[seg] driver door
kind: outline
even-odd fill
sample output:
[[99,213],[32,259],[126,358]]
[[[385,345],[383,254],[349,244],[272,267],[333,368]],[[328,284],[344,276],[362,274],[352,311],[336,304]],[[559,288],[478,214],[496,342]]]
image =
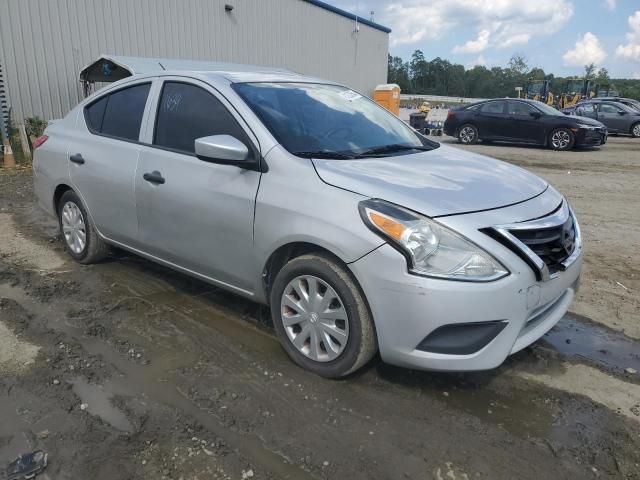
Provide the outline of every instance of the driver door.
[[232,114],[226,101],[210,86],[200,82],[176,78],[163,81],[156,104],[152,108],[146,142],[142,147],[135,183],[140,243],[146,252],[165,261],[249,293],[254,287],[253,248],[254,205],[261,173],[231,165],[216,164],[198,159],[195,155],[194,140],[201,137],[222,134],[231,135],[246,144],[252,156],[259,155],[256,138],[248,135],[241,118]]
[[608,129],[612,131],[619,131],[626,130],[627,119],[625,110],[610,103],[600,103],[598,106],[598,120],[607,126]]

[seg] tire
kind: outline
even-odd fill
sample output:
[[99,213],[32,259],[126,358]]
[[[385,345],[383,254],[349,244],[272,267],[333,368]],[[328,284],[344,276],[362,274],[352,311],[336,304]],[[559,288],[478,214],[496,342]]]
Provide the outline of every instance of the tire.
[[633,138],[640,138],[640,122],[637,122],[631,126],[630,132]]
[[[291,359],[300,366],[326,378],[339,378],[354,372],[370,361],[377,351],[377,344],[374,327],[367,304],[361,291],[348,271],[330,256],[322,254],[308,254],[292,259],[278,272],[270,292],[270,301],[273,323],[282,346]],[[310,303],[307,299],[314,291],[318,291],[317,304]],[[328,301],[335,296],[323,309],[321,305],[322,300]],[[313,342],[314,335],[317,341]]]
[[564,151],[571,150],[575,143],[575,136],[572,131],[566,128],[559,128],[552,131],[549,136],[549,145],[553,150]]
[[464,124],[459,128],[457,138],[458,136],[458,142],[465,145],[472,145],[478,143],[478,129],[474,125],[470,124]]
[[[92,221],[88,215],[82,202],[76,193],[71,190],[67,190],[61,197],[58,203],[58,215],[59,227],[65,247],[66,251],[73,259],[82,264],[89,264],[96,263],[102,260],[107,256],[109,248],[107,244],[100,239]],[[81,241],[84,236],[84,242]]]

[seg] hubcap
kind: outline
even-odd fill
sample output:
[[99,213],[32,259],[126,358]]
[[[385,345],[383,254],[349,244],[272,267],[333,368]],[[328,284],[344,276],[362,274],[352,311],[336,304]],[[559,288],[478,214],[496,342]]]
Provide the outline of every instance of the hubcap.
[[77,205],[72,202],[66,202],[62,210],[61,221],[62,219],[62,229],[65,240],[68,247],[73,253],[78,254],[82,253],[86,245],[86,228],[82,213]]
[[460,132],[460,138],[463,144],[464,143],[470,143],[474,140],[475,136],[475,132],[473,128],[469,127],[464,127]]
[[570,137],[567,131],[562,130],[554,133],[552,137],[552,145],[556,148],[564,149],[569,145],[570,141]]
[[296,277],[287,284],[281,299],[281,316],[284,328],[290,341],[302,354],[317,362],[327,362],[335,359],[341,354],[346,346],[349,335],[349,321],[343,302],[336,292],[328,283],[314,276],[305,275]]
[[635,126],[633,130],[633,135],[637,137],[640,137],[640,124],[639,124]]

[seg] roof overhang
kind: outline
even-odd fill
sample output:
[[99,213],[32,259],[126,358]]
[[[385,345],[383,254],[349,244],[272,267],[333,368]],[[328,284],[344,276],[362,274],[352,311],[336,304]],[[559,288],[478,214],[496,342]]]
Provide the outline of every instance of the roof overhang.
[[177,71],[184,70],[210,72],[230,72],[287,73],[293,73],[288,70],[250,65],[221,62],[194,60],[138,57],[122,56],[103,54],[95,61],[83,68],[79,74],[80,81],[88,83],[103,82],[107,83],[116,81],[134,75],[152,73],[167,70]]

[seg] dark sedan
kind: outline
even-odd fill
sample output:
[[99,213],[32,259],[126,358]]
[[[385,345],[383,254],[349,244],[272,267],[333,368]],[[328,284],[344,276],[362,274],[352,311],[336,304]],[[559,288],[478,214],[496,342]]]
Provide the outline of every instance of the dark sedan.
[[607,130],[603,124],[594,119],[569,116],[539,101],[520,99],[495,99],[455,108],[449,111],[444,127],[445,134],[456,137],[462,144],[473,144],[480,140],[487,142],[494,141],[543,145],[558,150],[568,150],[574,147],[588,147],[601,145],[606,142]]
[[640,112],[631,107],[619,102],[608,100],[588,100],[579,103],[573,107],[563,109],[562,112],[567,115],[578,115],[597,120],[605,125],[610,133],[623,134],[629,134],[636,138],[640,137]]

